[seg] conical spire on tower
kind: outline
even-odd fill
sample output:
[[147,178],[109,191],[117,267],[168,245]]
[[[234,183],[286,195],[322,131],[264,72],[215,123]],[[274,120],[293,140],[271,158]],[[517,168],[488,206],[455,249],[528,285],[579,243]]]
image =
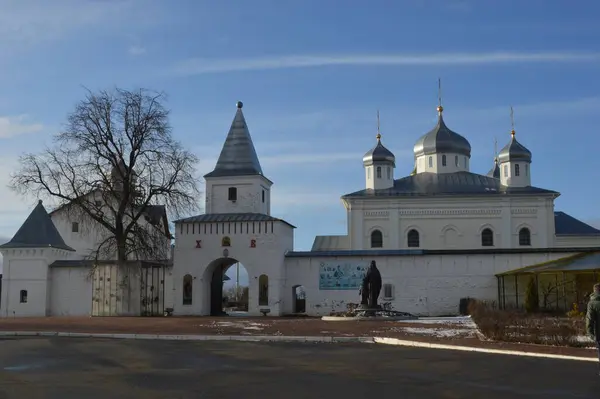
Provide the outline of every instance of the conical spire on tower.
[[242,111],[243,103],[240,101],[237,102],[237,110],[214,170],[203,177],[227,177],[251,175],[263,175],[262,169],[254,146]]
[[37,205],[11,240],[7,243],[0,245],[0,249],[21,248],[55,248],[70,251],[76,251],[67,245],[56,228],[50,216],[47,212],[40,199]]

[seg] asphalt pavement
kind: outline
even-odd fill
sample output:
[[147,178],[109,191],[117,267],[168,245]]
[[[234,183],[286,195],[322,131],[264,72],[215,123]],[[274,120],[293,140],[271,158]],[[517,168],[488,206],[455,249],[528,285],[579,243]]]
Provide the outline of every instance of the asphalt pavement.
[[600,398],[600,378],[596,363],[428,349],[407,348],[372,344],[336,344],[213,342],[55,338],[9,338],[0,340],[0,399],[91,399],[144,398],[245,399],[392,398],[487,398]]

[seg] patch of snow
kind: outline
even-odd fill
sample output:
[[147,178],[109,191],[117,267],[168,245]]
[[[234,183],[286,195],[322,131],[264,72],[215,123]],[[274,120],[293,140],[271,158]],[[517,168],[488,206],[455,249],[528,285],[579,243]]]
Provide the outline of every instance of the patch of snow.
[[440,325],[438,324],[451,325],[460,325],[460,326],[476,328],[476,326],[470,316],[464,316],[460,317],[425,317],[414,320],[402,320],[397,322],[400,323],[423,324],[433,324]]
[[260,331],[264,329],[262,327],[254,326],[246,326],[242,328],[245,330],[255,330]]
[[432,336],[440,338],[472,337],[475,336],[475,330],[467,329],[453,329],[431,328],[405,327],[402,327],[397,329],[395,328],[394,330],[411,334]]

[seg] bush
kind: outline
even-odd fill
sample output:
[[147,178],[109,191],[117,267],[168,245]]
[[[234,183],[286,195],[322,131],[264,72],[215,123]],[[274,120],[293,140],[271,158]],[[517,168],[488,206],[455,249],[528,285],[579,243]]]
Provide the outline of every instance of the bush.
[[525,304],[525,308],[528,313],[533,313],[539,311],[539,296],[536,282],[534,277],[531,277],[527,286],[526,293]]
[[499,341],[527,343],[563,346],[588,346],[589,344],[578,339],[579,336],[585,335],[585,323],[583,318],[570,318],[536,314],[529,314],[518,309],[510,310],[498,310],[494,303],[487,303],[480,301],[474,301],[469,308],[469,312],[480,331],[487,339]]

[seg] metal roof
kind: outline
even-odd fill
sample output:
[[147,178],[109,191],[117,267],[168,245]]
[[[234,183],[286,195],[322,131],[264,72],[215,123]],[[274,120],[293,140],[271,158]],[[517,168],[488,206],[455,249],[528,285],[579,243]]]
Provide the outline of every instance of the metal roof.
[[500,170],[497,159],[495,159],[494,162],[494,167],[488,172],[487,176],[490,177],[498,179],[500,179]]
[[526,267],[513,270],[498,274],[495,276],[505,276],[525,274],[555,273],[560,272],[580,272],[600,270],[600,252],[593,252],[591,253],[582,253]]
[[449,195],[534,195],[545,194],[559,196],[559,192],[533,187],[510,187],[502,185],[499,179],[463,171],[461,172],[439,174],[428,172],[420,173],[395,180],[392,188],[379,190],[365,189],[345,195],[341,198],[364,197],[399,197],[422,196]]
[[72,251],[76,251],[67,245],[56,228],[50,216],[44,207],[40,199],[37,205],[10,241],[0,246],[0,249],[17,248],[44,248],[48,247]]
[[374,162],[386,162],[391,163],[395,168],[395,157],[393,153],[389,150],[381,143],[380,137],[378,134],[377,144],[363,156],[363,162],[364,166],[368,166],[373,165]]
[[265,221],[282,222],[294,228],[296,227],[282,219],[276,218],[272,216],[258,213],[220,213],[216,214],[204,214],[181,219],[174,221],[174,223],[207,223],[230,222],[260,222]]
[[471,148],[470,144],[466,138],[448,128],[443,120],[441,108],[439,108],[439,113],[438,122],[433,129],[418,139],[414,147],[414,153],[415,157],[438,153],[456,153],[470,157],[471,153]]
[[560,211],[554,212],[555,226],[555,234],[559,236],[565,236],[572,235],[576,236],[587,235],[595,236],[596,235],[600,235],[600,230],[593,227],[565,213]]
[[262,169],[245,120],[242,110],[243,103],[237,102],[237,110],[214,170],[203,177],[226,177],[252,175],[263,175]]
[[514,129],[511,133],[511,141],[502,149],[498,155],[499,162],[502,163],[512,161],[518,161],[531,162],[532,158],[532,153],[528,149],[518,142],[515,136]]

